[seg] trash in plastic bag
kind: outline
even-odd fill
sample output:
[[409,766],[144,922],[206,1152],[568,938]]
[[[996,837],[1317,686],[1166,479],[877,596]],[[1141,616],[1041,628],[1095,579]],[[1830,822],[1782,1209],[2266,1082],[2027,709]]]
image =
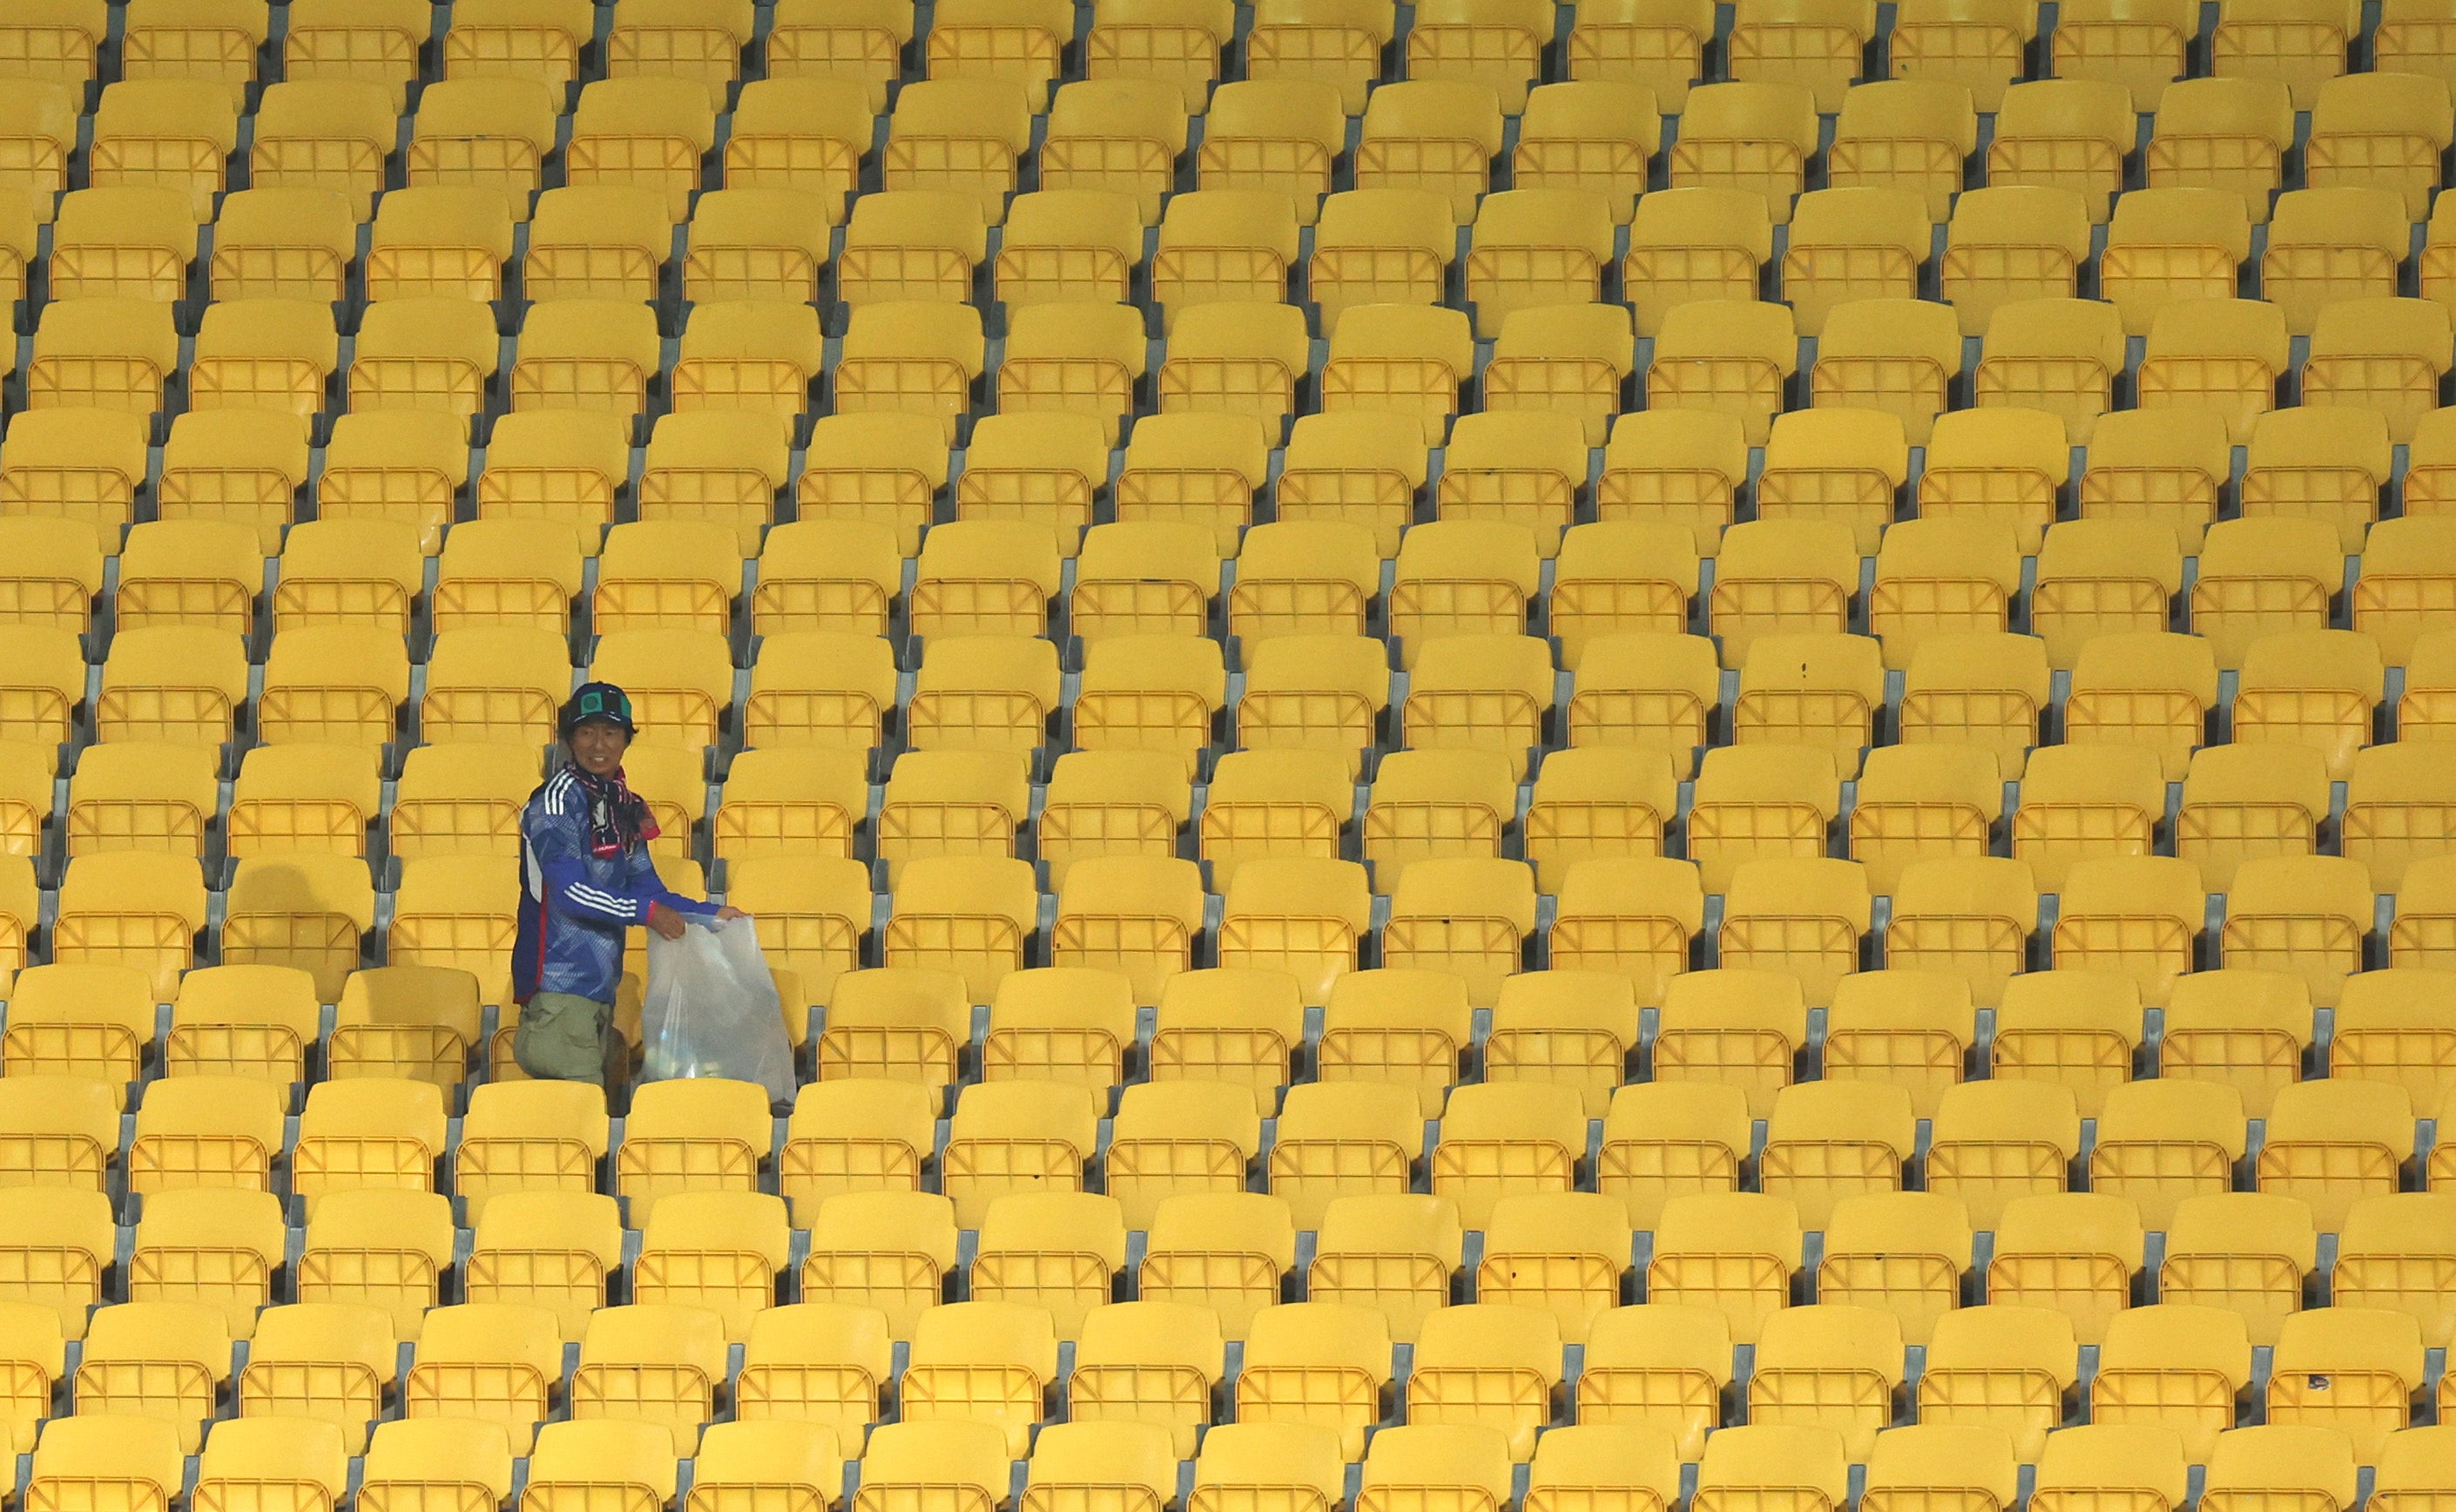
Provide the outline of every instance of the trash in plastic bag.
[[751,919],[738,918],[720,924],[692,917],[680,937],[669,941],[651,932],[648,942],[647,985],[643,1008],[644,1081],[694,1077],[728,1078],[764,1085],[773,1105],[788,1105],[795,1092],[791,1054],[773,977],[764,960]]

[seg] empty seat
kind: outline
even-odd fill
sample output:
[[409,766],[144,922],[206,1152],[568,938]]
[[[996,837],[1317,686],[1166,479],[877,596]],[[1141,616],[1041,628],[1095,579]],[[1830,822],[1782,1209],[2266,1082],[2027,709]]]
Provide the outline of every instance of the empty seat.
[[2065,1396],[2079,1378],[2078,1349],[2070,1320],[2057,1312],[2037,1308],[1991,1305],[1949,1311],[1938,1318],[1916,1392],[1920,1424],[1994,1426],[2011,1436],[2020,1461],[2035,1463],[2064,1416]]

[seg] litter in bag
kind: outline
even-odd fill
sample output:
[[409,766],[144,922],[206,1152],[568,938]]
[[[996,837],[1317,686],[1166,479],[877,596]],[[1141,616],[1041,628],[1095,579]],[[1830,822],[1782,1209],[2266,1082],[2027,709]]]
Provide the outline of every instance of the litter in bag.
[[694,1077],[728,1078],[763,1085],[774,1106],[789,1104],[795,1093],[791,1054],[773,977],[765,962],[751,919],[738,918],[721,924],[691,917],[680,938],[669,941],[651,932],[648,942],[647,984],[643,1009],[644,1081]]

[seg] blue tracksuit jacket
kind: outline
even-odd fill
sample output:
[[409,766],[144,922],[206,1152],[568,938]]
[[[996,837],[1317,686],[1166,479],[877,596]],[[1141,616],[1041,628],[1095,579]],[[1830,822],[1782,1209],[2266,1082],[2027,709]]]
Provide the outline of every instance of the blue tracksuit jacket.
[[717,906],[682,897],[664,887],[645,844],[636,844],[622,856],[599,857],[591,852],[586,799],[568,772],[557,772],[533,794],[522,813],[523,900],[512,961],[514,998],[522,1004],[538,991],[564,992],[600,1002],[613,1003],[624,968],[625,929],[645,923],[651,903],[661,902],[685,914],[712,915]]

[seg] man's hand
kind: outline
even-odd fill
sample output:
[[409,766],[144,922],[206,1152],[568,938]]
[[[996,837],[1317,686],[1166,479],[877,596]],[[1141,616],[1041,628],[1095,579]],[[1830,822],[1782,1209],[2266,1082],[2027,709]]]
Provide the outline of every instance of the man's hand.
[[719,907],[714,916],[715,920],[719,924],[740,919],[747,919],[751,916],[738,908],[727,905]]
[[669,941],[681,938],[686,929],[685,920],[679,912],[661,902],[651,902],[645,919],[645,926],[661,937]]

